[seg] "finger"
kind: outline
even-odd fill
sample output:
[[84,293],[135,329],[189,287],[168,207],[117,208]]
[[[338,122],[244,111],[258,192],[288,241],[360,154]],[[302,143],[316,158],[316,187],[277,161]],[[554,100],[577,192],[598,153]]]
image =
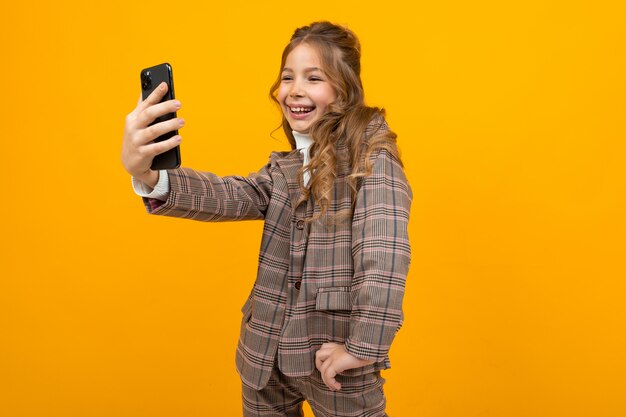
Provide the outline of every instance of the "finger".
[[321,371],[321,367],[324,361],[326,360],[327,356],[326,357],[318,351],[317,351],[315,355],[315,360],[316,368]]
[[333,391],[338,390],[342,387],[336,380],[335,377],[337,374],[332,364],[324,367],[324,371],[322,373],[322,378],[327,387]]
[[177,135],[164,141],[146,145],[145,147],[145,151],[154,156],[158,155],[172,149],[180,144],[183,138],[179,135]]
[[138,144],[141,145],[147,144],[151,142],[162,135],[176,130],[184,127],[184,119],[180,118],[175,118],[155,124],[146,128],[142,130],[139,136]]
[[140,107],[142,103],[142,93],[140,93],[138,101],[136,106],[127,116],[127,120],[131,120],[135,118],[133,117],[140,111]]
[[323,362],[319,369],[320,373],[320,375],[325,385],[329,387],[328,388],[332,389],[327,380],[326,375],[327,370],[330,364],[330,361]]
[[323,347],[317,351],[315,355],[316,365],[317,369],[319,370],[323,362],[327,360],[330,356],[332,354],[332,350],[329,349],[323,345]]
[[327,385],[333,390],[339,390],[341,387],[340,382],[336,381],[336,377],[337,373],[335,367],[333,366],[329,366],[329,367],[326,371],[326,375]]
[[140,111],[152,105],[159,103],[168,90],[167,82],[163,82],[158,85],[150,95],[141,103],[140,103],[138,107]]
[[322,361],[326,360],[331,354],[332,352],[333,351],[327,348],[321,348],[316,352],[316,356],[320,355],[319,356]]
[[180,109],[182,105],[179,100],[168,100],[168,101],[161,103],[156,104],[142,110],[138,115],[136,121],[136,127],[140,128],[147,126],[151,123],[157,118],[170,113],[173,113]]

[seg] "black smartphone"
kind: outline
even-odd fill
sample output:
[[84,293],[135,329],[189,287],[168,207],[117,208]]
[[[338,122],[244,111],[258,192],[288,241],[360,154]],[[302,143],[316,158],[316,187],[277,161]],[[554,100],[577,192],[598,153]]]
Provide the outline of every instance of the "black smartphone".
[[[162,82],[166,82],[168,86],[168,90],[160,102],[168,101],[175,98],[174,92],[173,75],[171,65],[167,63],[163,63],[152,67],[141,70],[141,77],[142,99],[145,100]],[[151,170],[172,169],[177,168],[181,165],[180,146],[176,147],[158,155],[153,160],[151,166]],[[178,117],[175,112],[163,115],[150,124],[151,125]],[[166,140],[178,134],[178,130],[165,133],[154,140],[156,142]]]

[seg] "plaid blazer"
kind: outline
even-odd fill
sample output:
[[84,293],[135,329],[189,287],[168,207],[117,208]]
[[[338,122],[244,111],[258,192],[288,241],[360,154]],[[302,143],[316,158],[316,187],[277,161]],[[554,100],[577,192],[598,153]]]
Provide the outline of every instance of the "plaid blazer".
[[[359,182],[352,219],[330,225],[319,222],[305,222],[314,212],[312,200],[298,204],[301,194],[297,176],[304,162],[301,153],[296,150],[289,152],[273,152],[265,166],[249,176],[218,176],[185,168],[169,170],[170,195],[158,208],[155,200],[143,199],[149,213],[205,221],[222,221],[264,219],[264,226],[256,282],[242,310],[243,316],[236,357],[237,368],[244,384],[258,390],[266,385],[276,359],[281,372],[289,376],[303,376],[311,374],[315,367],[315,352],[326,342],[344,343],[348,352],[359,358],[376,361],[371,365],[346,371],[344,375],[358,375],[389,368],[388,350],[403,321],[402,302],[410,258],[410,249],[407,229],[412,194],[400,163],[384,149],[372,155],[373,173]],[[329,214],[351,208],[351,193],[346,178],[350,171],[347,147],[340,142],[337,146],[337,174]],[[370,137],[373,128],[371,123],[365,137]],[[376,127],[386,127],[384,121]]]

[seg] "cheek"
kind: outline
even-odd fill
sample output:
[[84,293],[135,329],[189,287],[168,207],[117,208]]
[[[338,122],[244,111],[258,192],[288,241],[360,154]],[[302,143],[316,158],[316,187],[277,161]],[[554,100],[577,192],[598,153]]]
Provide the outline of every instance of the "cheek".
[[286,90],[284,87],[279,87],[279,88],[277,91],[276,96],[281,105],[282,106],[285,99],[287,95]]
[[277,93],[276,99],[277,98],[281,112],[286,118],[288,114],[288,110],[286,107],[285,103],[286,95],[281,93],[279,90]]
[[335,101],[336,97],[333,90],[329,89],[324,89],[326,90],[321,91],[319,95],[318,96],[318,102],[323,109],[327,109],[328,105]]

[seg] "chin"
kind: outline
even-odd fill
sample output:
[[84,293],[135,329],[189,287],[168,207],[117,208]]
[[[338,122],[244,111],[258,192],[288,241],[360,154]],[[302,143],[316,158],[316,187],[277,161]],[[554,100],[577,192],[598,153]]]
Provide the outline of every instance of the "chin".
[[310,129],[311,124],[309,123],[305,124],[301,124],[296,122],[290,122],[289,124],[292,130],[299,131],[297,132],[303,133],[307,133]]
[[313,125],[319,120],[317,119],[313,120],[307,121],[301,121],[295,120],[292,122],[290,122],[290,126],[291,126],[293,130],[304,133],[308,132]]
[[291,129],[304,134],[306,133],[309,133],[310,127],[309,125],[302,127],[296,125],[296,126]]

